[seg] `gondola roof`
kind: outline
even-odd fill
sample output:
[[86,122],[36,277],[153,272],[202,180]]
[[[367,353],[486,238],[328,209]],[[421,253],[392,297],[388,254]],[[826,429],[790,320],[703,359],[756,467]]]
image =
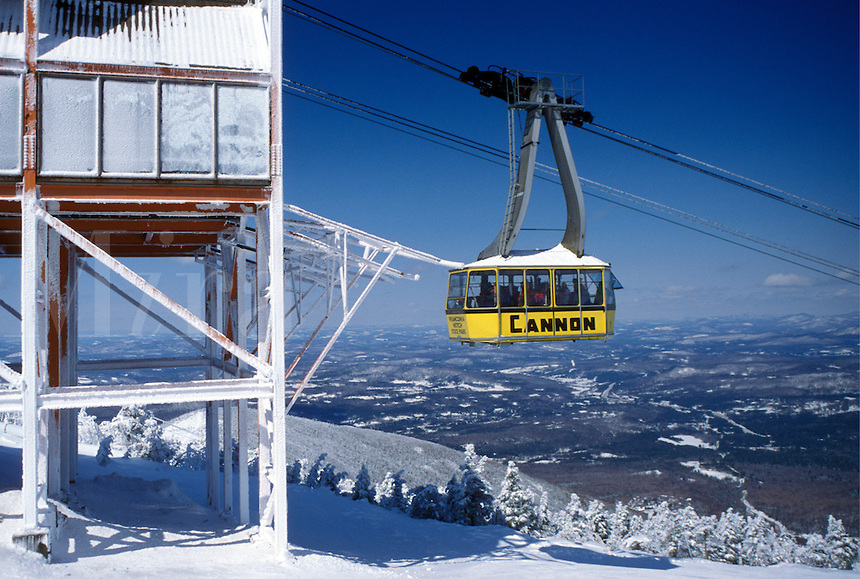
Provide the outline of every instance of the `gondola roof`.
[[496,256],[473,262],[463,266],[467,268],[501,268],[510,267],[514,268],[545,267],[610,267],[610,264],[595,257],[585,255],[580,258],[560,244],[548,250],[513,250],[509,257]]

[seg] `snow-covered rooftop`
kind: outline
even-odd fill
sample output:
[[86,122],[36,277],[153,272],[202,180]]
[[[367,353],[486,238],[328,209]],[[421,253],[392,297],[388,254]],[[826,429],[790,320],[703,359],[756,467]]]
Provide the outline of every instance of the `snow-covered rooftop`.
[[559,244],[551,249],[545,250],[514,250],[509,257],[498,256],[476,261],[465,266],[470,268],[491,267],[609,267],[608,263],[592,256],[585,256],[579,257]]
[[[166,0],[145,3],[81,0],[41,0],[39,17],[39,59],[47,61],[189,68],[223,68],[262,72],[271,70],[264,9],[260,2],[214,1],[202,2]],[[23,1],[3,1],[0,5],[0,58],[24,59],[23,25]]]

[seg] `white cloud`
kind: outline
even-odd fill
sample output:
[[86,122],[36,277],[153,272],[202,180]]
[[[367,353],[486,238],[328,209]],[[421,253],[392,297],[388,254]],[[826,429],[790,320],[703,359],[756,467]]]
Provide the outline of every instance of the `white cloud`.
[[770,274],[764,282],[764,286],[769,287],[806,287],[814,285],[814,281],[811,278],[795,274],[786,274],[778,273],[776,274]]

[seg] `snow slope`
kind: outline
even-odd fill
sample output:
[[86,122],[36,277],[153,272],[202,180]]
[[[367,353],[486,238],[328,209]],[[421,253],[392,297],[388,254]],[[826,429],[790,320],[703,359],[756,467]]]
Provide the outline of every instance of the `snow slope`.
[[354,577],[496,577],[500,576],[605,578],[690,577],[706,578],[857,577],[859,573],[817,569],[796,565],[783,565],[767,568],[736,567],[700,560],[677,560],[634,553],[607,552],[601,547],[555,539],[535,539],[498,526],[470,527],[412,518],[326,491],[292,484],[289,488],[289,559],[280,562],[273,556],[266,541],[251,528],[243,528],[202,506],[205,473],[174,468],[140,459],[115,459],[103,468],[94,461],[94,448],[86,447],[80,459],[80,474],[69,506],[60,507],[65,517],[51,566],[44,563],[40,556],[11,546],[11,535],[21,527],[20,488],[20,440],[12,425],[0,433],[0,559],[3,577],[83,577],[122,575],[126,577],[202,577],[225,576],[261,577],[293,575],[305,578]]

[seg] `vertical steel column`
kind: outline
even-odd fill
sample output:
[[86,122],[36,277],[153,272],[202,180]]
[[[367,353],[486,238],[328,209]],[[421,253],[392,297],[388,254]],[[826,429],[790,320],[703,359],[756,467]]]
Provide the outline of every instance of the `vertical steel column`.
[[[236,342],[236,302],[237,284],[235,266],[236,250],[227,243],[221,243],[220,247],[221,263],[221,302],[222,306],[221,317],[221,332],[232,341]],[[222,431],[223,465],[222,507],[224,515],[233,516],[232,439],[233,415],[232,409],[233,400],[224,400],[222,404]],[[234,363],[238,366],[239,360],[226,351],[222,351],[221,358],[225,364],[223,373],[226,373],[227,363]]]
[[[61,237],[56,231],[48,230],[47,235],[46,289],[48,320],[47,345],[48,369],[46,380],[47,388],[53,388],[63,385],[61,379],[61,360],[62,356],[65,313],[65,306],[63,302],[61,277],[63,277],[60,248],[62,244]],[[58,498],[61,489],[66,489],[67,485],[61,480],[64,470],[64,439],[62,430],[66,423],[59,410],[52,410],[41,413],[47,422],[48,440],[48,497]]]
[[[269,269],[267,265],[269,261],[269,231],[268,208],[259,206],[255,215],[256,236],[256,294],[257,316],[257,354],[263,361],[270,362],[270,344],[271,340],[269,318]],[[269,507],[272,490],[271,476],[272,475],[272,399],[261,397],[258,401],[258,482],[259,488],[258,499],[259,525],[261,530],[271,525],[273,514]],[[260,377],[261,382],[266,378]]]
[[[67,313],[66,326],[66,341],[64,383],[69,386],[77,386],[78,336],[78,284],[77,251],[72,244],[64,243],[65,255],[64,259],[67,269],[66,288]],[[78,413],[76,409],[66,410],[68,417],[67,450],[68,456],[68,470],[64,476],[70,484],[76,482],[78,454]]]
[[275,4],[270,12],[270,41],[272,76],[271,104],[272,109],[271,135],[272,141],[271,169],[272,187],[269,215],[270,243],[269,267],[270,273],[271,345],[271,366],[273,386],[274,445],[273,452],[275,507],[275,552],[278,557],[286,557],[288,553],[287,510],[285,362],[284,307],[284,236],[282,153],[282,121],[281,98],[283,68],[282,57],[282,11],[279,4]]
[[[219,443],[218,428],[219,424],[218,407],[216,403],[206,402],[206,438],[205,442],[206,456],[206,467],[207,505],[216,510],[220,510],[219,452]],[[217,325],[218,300],[217,285],[217,271],[211,263],[211,256],[207,255],[204,261],[204,294],[205,322],[213,327]],[[206,379],[215,378],[216,370],[213,363],[218,353],[216,345],[206,336],[206,352],[210,359],[206,372]]]
[[38,332],[42,325],[39,319],[40,309],[44,304],[39,302],[40,277],[44,264],[44,259],[40,259],[40,227],[33,208],[39,201],[39,194],[36,182],[36,146],[38,118],[37,85],[36,67],[37,63],[38,23],[39,0],[24,0],[24,27],[26,71],[24,79],[23,183],[21,188],[22,206],[22,247],[21,302],[22,328],[23,428],[22,468],[23,522],[25,529],[34,529],[39,525],[38,514],[40,499],[44,499],[45,488],[40,488],[39,457],[40,453],[38,396],[41,390],[44,374],[40,372],[39,357],[41,342]]
[[[250,524],[249,501],[248,446],[248,402],[246,398],[237,400],[237,433],[238,449],[239,522],[244,525]],[[243,250],[237,249],[235,253],[235,262],[237,286],[236,301],[237,316],[236,321],[237,329],[236,333],[237,345],[246,350],[248,349],[248,319],[249,315],[245,285],[246,281],[246,256]],[[246,374],[240,370],[237,376],[242,377]],[[242,363],[237,362],[240,368]]]

